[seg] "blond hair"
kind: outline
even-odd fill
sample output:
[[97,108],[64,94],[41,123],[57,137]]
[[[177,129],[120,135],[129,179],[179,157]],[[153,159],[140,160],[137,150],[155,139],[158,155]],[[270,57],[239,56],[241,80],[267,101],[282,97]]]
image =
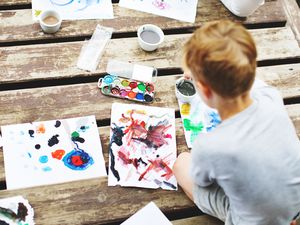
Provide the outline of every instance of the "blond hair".
[[257,53],[254,41],[250,34],[242,25],[226,20],[221,20],[207,23],[195,31],[193,35],[185,45],[184,50],[184,65],[190,70],[193,75],[194,79],[203,81],[211,87],[216,93],[225,98],[231,98],[236,97],[248,91],[251,87],[255,78],[256,62]]

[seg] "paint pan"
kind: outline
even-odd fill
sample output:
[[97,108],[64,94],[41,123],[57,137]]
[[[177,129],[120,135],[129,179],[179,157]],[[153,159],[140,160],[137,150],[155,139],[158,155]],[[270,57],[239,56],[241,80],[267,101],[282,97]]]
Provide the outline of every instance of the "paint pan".
[[100,89],[102,94],[109,96],[141,102],[149,103],[153,102],[154,98],[154,87],[153,83],[146,82],[134,80],[133,79],[123,78],[115,76],[109,74],[104,77],[105,78],[100,78],[98,82],[98,86]]
[[183,77],[181,78],[180,78],[176,81],[175,88],[176,97],[181,101],[187,103],[191,102],[194,98],[196,95],[196,89],[192,81],[187,79],[184,79]]

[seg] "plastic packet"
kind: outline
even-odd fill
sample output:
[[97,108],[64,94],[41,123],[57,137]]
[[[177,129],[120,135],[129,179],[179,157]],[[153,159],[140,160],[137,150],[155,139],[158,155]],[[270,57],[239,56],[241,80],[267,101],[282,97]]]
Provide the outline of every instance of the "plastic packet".
[[84,43],[81,50],[80,55],[77,62],[77,67],[81,69],[93,72],[96,71],[98,65],[102,54],[105,47],[108,42],[111,38],[113,30],[113,28],[104,27],[99,25],[97,25],[95,30],[90,40]]

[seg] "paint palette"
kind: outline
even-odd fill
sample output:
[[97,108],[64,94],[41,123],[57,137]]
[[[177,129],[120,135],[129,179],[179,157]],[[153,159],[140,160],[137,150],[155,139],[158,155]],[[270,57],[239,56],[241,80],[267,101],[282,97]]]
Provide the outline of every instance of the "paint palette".
[[153,83],[146,82],[123,78],[107,74],[104,78],[100,78],[98,82],[98,86],[101,90],[102,94],[114,97],[136,101],[141,102],[150,103],[153,101],[154,97],[154,87]]

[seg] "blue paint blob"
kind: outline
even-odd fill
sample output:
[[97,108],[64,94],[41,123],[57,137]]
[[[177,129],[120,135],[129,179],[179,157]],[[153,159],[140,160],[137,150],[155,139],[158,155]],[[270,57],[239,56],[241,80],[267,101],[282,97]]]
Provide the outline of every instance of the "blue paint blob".
[[144,95],[142,93],[138,93],[136,96],[136,99],[140,100],[144,100]]
[[53,171],[52,170],[52,168],[48,166],[41,169],[45,172]]
[[27,152],[27,153],[30,159],[32,157],[31,153]]
[[78,151],[79,150],[74,149],[66,155],[64,157],[62,160],[64,163],[64,165],[73,170],[84,170],[86,169],[93,164],[94,164],[94,162],[93,158],[89,156],[90,155],[82,150]]
[[107,84],[111,84],[114,80],[112,76],[108,75],[103,78],[105,83]]
[[40,163],[47,163],[48,161],[48,156],[44,155],[39,158]]

